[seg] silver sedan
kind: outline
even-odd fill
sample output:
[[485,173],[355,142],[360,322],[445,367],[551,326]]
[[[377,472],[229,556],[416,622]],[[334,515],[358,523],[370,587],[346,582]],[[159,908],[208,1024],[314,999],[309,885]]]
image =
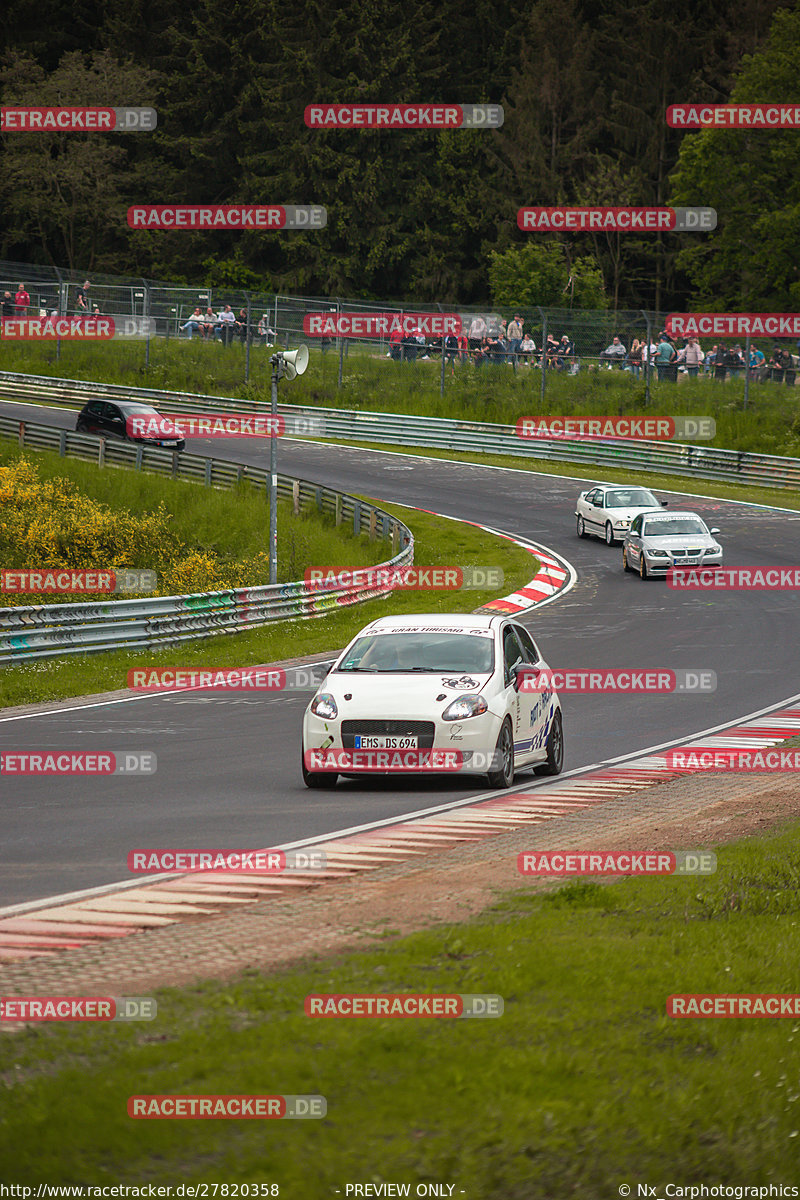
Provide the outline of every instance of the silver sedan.
[[624,538],[622,555],[624,571],[637,571],[642,579],[658,575],[666,575],[669,570],[704,566],[718,566],[722,565],[723,549],[714,538],[720,531],[716,528],[709,529],[697,514],[690,512],[674,512],[670,514],[655,511],[637,515]]

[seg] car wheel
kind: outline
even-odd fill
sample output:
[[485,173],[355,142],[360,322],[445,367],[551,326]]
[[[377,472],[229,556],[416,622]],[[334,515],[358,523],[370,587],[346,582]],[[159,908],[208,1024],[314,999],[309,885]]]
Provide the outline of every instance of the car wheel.
[[489,771],[487,776],[490,786],[494,788],[507,788],[513,785],[514,779],[514,757],[513,734],[510,720],[506,719],[503,723],[499,734],[492,761],[495,769]]
[[335,787],[338,776],[336,772],[312,772],[308,771],[305,765],[305,754],[303,753],[301,759],[302,776],[306,787],[313,789],[329,789]]
[[622,562],[624,571],[627,572],[633,571],[628,561],[627,554],[627,548],[623,545],[622,558]]
[[640,551],[639,570],[640,579],[644,580],[648,579],[649,575],[645,560],[644,552]]
[[581,538],[587,537],[587,535],[583,518],[579,516],[577,520],[577,536]]
[[556,710],[546,743],[547,761],[535,768],[535,774],[542,776],[554,776],[560,774],[563,768],[564,748],[562,719],[560,710]]
[[610,546],[613,545],[615,539],[614,537],[613,528],[610,522],[607,522],[605,528],[605,540],[606,544]]
[[84,421],[79,420],[76,425],[76,432],[81,433],[87,433],[87,427]]

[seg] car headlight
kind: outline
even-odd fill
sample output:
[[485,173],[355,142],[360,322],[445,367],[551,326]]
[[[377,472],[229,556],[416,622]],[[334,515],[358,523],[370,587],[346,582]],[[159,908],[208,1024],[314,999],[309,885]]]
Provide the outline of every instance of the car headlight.
[[615,526],[622,528],[626,528],[629,526],[630,522],[626,520],[618,520],[614,522]]
[[312,700],[310,707],[311,713],[325,719],[332,719],[337,717],[338,711],[336,703],[332,694],[328,693],[321,693]]
[[460,696],[453,700],[442,713],[442,719],[448,721],[458,721],[488,712],[488,706],[483,696],[470,694]]
[[714,554],[718,553],[722,551],[722,547],[716,543],[712,543],[709,549],[709,552]]
[[646,549],[646,553],[654,557],[668,557],[668,553],[665,551],[657,549]]

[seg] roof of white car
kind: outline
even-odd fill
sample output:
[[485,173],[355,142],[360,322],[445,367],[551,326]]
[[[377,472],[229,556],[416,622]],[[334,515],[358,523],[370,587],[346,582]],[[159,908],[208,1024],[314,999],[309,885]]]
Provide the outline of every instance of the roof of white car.
[[362,632],[433,632],[438,631],[459,632],[473,630],[487,631],[493,629],[500,619],[497,615],[483,614],[424,613],[382,617],[368,624]]

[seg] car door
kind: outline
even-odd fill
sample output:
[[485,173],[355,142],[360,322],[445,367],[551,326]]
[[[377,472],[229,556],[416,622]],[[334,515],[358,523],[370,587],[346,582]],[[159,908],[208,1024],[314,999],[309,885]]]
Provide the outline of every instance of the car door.
[[598,489],[594,488],[583,497],[579,503],[579,511],[584,520],[584,524],[588,530],[592,523],[594,513],[593,502],[594,497],[597,495]]
[[[552,693],[520,690],[518,696],[520,715],[519,756],[524,762],[533,758],[541,759],[540,751],[546,737],[547,717]],[[522,651],[524,664],[535,665],[541,661],[541,657],[529,632],[522,626],[514,624],[513,628]]]
[[521,645],[513,626],[509,623],[503,627],[502,634],[504,697],[506,709],[512,720],[514,741],[515,763],[526,756],[526,748],[530,743],[527,727],[523,720],[524,706],[527,697],[516,690],[516,668],[525,661]]
[[640,513],[632,522],[626,538],[626,551],[629,564],[633,566],[638,565],[641,557],[642,535],[643,516]]
[[103,407],[103,420],[104,430],[107,434],[124,440],[126,436],[126,425],[124,415],[117,405],[108,402],[104,402]]
[[102,415],[103,403],[99,401],[90,401],[85,407],[82,417],[82,424],[86,431],[92,433],[98,433],[102,432]]

